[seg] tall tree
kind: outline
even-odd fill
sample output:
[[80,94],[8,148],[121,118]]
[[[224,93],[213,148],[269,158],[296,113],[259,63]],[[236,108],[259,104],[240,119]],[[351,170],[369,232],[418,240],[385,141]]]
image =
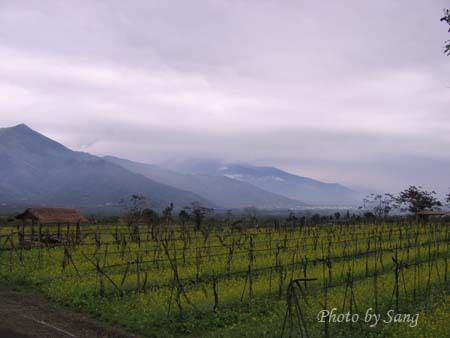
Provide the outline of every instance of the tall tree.
[[400,193],[395,198],[396,202],[401,206],[405,206],[408,211],[412,213],[416,213],[420,211],[428,210],[432,210],[435,206],[442,206],[442,204],[436,197],[436,192],[434,191],[429,192],[422,189],[422,187],[411,186]]

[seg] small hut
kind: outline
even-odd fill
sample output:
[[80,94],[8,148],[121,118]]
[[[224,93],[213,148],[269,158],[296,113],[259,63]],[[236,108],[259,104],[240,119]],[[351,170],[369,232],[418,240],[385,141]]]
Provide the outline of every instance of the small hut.
[[423,211],[418,211],[416,214],[417,219],[426,220],[431,216],[441,216],[439,217],[450,215],[450,213],[446,211],[440,210],[421,210]]
[[22,241],[26,239],[26,231],[25,227],[27,223],[31,222],[30,240],[34,241],[38,240],[39,242],[43,241],[42,227],[47,225],[47,234],[50,227],[55,226],[57,227],[57,240],[61,240],[61,225],[66,225],[67,229],[67,235],[68,235],[71,227],[76,226],[76,238],[79,239],[80,233],[80,224],[87,221],[85,217],[78,213],[75,209],[67,208],[28,208],[22,213],[16,216],[17,219],[22,220],[22,229],[18,231]]

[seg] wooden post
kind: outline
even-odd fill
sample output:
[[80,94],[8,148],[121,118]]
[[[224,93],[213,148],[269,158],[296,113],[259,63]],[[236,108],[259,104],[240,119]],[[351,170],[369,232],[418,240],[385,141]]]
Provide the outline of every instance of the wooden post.
[[22,241],[21,241],[22,243],[25,239],[25,219],[22,224],[22,235],[21,233]]
[[40,243],[42,240],[42,225],[40,221],[38,221],[38,237]]
[[78,221],[76,225],[76,242],[78,243],[80,240],[81,231],[80,230],[80,221]]
[[32,219],[31,230],[31,241],[34,241],[35,239],[35,221],[36,220]]
[[[17,227],[17,231],[19,239],[19,243],[22,244],[23,240],[23,232],[21,231],[20,224],[18,224]],[[26,220],[22,219],[22,230],[24,227],[24,225],[23,225],[25,221]]]

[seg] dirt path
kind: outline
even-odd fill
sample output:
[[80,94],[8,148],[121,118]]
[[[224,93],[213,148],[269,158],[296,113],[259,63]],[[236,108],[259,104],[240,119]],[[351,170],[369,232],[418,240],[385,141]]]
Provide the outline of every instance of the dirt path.
[[70,337],[89,338],[93,337],[116,338],[121,338],[138,337],[127,333],[121,329],[97,321],[90,318],[85,315],[79,314],[57,305],[49,301],[42,296],[21,287],[14,288],[2,285],[0,285],[0,338],[45,338],[62,337],[66,338]]

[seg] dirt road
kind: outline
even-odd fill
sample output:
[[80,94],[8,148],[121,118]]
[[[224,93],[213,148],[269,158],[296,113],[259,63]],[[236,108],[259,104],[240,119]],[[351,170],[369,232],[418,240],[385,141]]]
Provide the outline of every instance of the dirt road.
[[42,296],[30,290],[20,287],[12,287],[0,285],[0,338],[37,338],[70,337],[89,338],[93,337],[116,338],[120,338],[137,337],[123,331],[123,330],[94,320],[82,314],[76,313],[49,301]]

